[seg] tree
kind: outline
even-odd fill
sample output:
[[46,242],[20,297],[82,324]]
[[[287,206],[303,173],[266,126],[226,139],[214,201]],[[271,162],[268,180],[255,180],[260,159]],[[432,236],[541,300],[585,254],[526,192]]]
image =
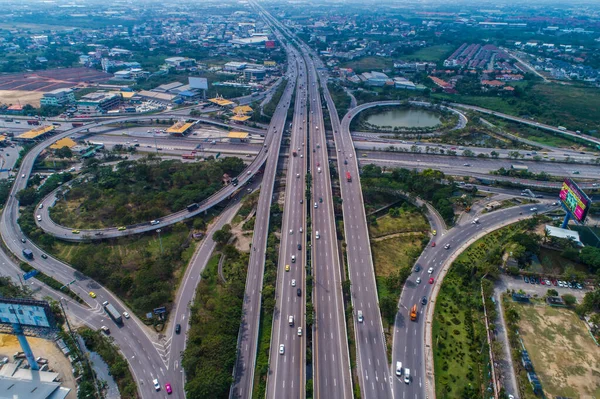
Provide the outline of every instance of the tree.
[[55,153],[57,157],[62,159],[67,158],[72,158],[73,155],[71,150],[69,147],[65,146],[63,146],[63,147],[55,151]]
[[558,291],[554,289],[548,289],[547,292],[547,296],[558,296]]
[[492,158],[497,159],[499,157],[499,153],[496,151],[492,151],[491,150],[490,155]]
[[560,298],[562,298],[566,305],[570,307],[574,305],[577,302],[576,297],[571,294],[565,294]]
[[17,200],[18,200],[21,206],[26,206],[34,204],[36,200],[36,191],[33,187],[29,187],[19,191],[16,195]]
[[580,260],[587,266],[588,266],[591,273],[596,273],[600,268],[600,248],[590,247],[592,246],[586,246],[580,251],[579,256]]
[[387,318],[391,325],[392,324],[397,310],[396,300],[390,295],[386,295],[381,298],[380,303],[381,312],[383,317]]
[[212,239],[219,245],[224,245],[228,242],[231,237],[231,233],[222,229],[221,230],[217,230],[213,235]]

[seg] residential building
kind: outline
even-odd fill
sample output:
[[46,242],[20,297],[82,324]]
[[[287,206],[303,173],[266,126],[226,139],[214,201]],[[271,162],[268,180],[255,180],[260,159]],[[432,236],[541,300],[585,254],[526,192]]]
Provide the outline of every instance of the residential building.
[[57,89],[50,92],[44,93],[42,98],[40,100],[40,106],[64,106],[75,102],[75,98],[73,90],[68,88],[63,88],[61,89]]
[[114,92],[99,91],[85,95],[77,103],[77,110],[79,114],[86,115],[95,115],[104,114],[113,108],[117,107],[121,101],[121,94]]

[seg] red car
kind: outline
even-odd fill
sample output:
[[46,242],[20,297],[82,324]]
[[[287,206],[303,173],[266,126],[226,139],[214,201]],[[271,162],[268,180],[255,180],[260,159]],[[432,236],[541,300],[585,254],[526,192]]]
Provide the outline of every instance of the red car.
[[172,392],[172,388],[170,384],[171,383],[166,383],[165,385],[165,389],[168,394],[171,394]]
[[429,280],[429,284],[433,284],[434,280],[434,279],[432,276]]
[[431,246],[434,247],[436,246],[436,243],[434,242],[433,241]]

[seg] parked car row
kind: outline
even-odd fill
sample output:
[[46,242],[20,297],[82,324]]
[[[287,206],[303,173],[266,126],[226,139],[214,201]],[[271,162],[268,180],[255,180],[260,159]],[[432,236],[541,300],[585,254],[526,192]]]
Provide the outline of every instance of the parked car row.
[[532,284],[538,284],[550,286],[556,286],[565,288],[580,289],[580,290],[584,288],[582,284],[575,281],[569,282],[560,280],[540,278],[541,277],[532,277],[524,276],[524,282]]

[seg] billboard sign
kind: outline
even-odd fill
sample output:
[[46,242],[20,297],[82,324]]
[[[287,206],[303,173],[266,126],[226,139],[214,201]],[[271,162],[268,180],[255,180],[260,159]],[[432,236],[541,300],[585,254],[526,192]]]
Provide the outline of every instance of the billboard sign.
[[591,200],[577,185],[572,179],[565,179],[559,194],[562,203],[567,210],[577,222],[584,223],[587,214],[591,205]]
[[48,302],[35,300],[23,299],[0,298],[0,324],[17,324],[27,327],[55,329],[54,316]]
[[189,77],[188,79],[189,85],[191,89],[200,89],[207,90],[208,88],[208,83],[207,78],[193,77]]

